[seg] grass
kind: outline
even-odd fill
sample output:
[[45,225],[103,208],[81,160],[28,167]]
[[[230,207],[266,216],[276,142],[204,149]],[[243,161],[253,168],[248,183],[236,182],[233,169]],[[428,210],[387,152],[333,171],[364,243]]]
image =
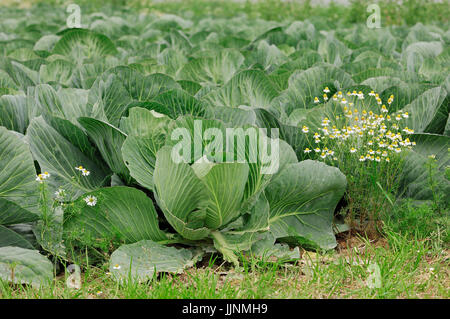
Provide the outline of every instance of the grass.
[[385,222],[391,233],[409,234],[414,240],[430,242],[436,249],[444,249],[450,242],[450,221],[448,212],[437,213],[428,205],[415,206],[412,201],[407,201],[393,211],[389,216],[385,216]]
[[[149,298],[161,299],[182,298],[196,299],[223,298],[373,298],[449,298],[450,274],[450,251],[448,247],[448,230],[439,223],[432,223],[431,213],[426,206],[415,208],[403,206],[398,210],[395,218],[390,217],[385,220],[384,236],[371,240],[358,236],[347,238],[343,234],[338,240],[338,247],[331,252],[317,253],[303,251],[301,261],[285,264],[254,259],[242,260],[242,265],[238,270],[218,261],[211,261],[178,275],[161,274],[151,282],[143,283],[128,282],[122,285],[115,282],[108,273],[106,264],[95,267],[91,266],[82,273],[82,289],[70,289],[66,287],[64,274],[57,277],[48,287],[39,289],[23,285],[13,285],[0,281],[0,298],[87,298],[91,299],[104,298],[130,298],[134,299]],[[367,284],[370,274],[369,269],[375,264],[380,268],[381,284],[380,288],[370,288]]]

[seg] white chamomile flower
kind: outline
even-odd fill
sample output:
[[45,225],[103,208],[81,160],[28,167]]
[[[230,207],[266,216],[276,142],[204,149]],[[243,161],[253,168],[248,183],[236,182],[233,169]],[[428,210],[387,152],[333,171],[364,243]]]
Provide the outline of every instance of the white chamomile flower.
[[314,103],[316,103],[316,104],[320,102],[318,98],[319,97],[315,97],[314,99]]
[[308,148],[307,147],[304,151],[304,153],[309,153],[312,151]]
[[381,162],[381,159],[378,155],[375,159],[376,162]]
[[359,159],[359,161],[364,162],[366,159],[362,154]]
[[113,267],[114,270],[118,270],[122,268],[121,267],[119,264],[115,264]]
[[84,169],[84,167],[82,166],[78,166],[74,168],[79,171],[83,171]]
[[89,171],[85,169],[82,170],[82,175],[85,176],[89,176],[90,175],[90,171]]
[[302,128],[302,132],[304,133],[308,133],[309,132],[309,128],[307,126],[303,126]]
[[395,152],[398,153],[402,152],[401,151],[401,149],[399,148],[395,148]]
[[331,92],[330,91],[328,87],[324,87],[326,88],[322,91],[324,92],[327,93]]
[[319,152],[322,150],[319,148],[315,148],[314,151],[318,153]]
[[391,95],[388,100],[388,104],[390,105],[393,101],[394,97],[394,95]]
[[403,118],[408,118],[409,116],[408,112],[406,112],[402,114]]
[[350,150],[350,153],[354,153],[358,150],[357,149],[356,150],[353,146]]
[[324,152],[322,152],[320,156],[320,157],[324,159],[325,157],[326,159],[327,154]]
[[327,101],[328,99],[328,97],[325,93],[323,96],[324,101]]
[[38,175],[37,175],[35,180],[40,183],[41,183],[46,179],[50,177],[50,174],[47,172],[43,172],[45,173],[42,173]]
[[345,105],[346,103],[347,105],[347,101],[344,97],[341,101],[341,103]]
[[322,120],[322,124],[320,125],[324,126],[328,126],[330,122],[331,121],[327,118],[325,118]]
[[97,198],[94,196],[90,195],[86,197],[85,196],[84,200],[88,206],[95,206],[97,202]]
[[375,92],[372,90],[369,94],[369,96],[375,96]]
[[38,174],[40,175],[36,175],[36,181],[40,183],[42,183],[44,180],[43,176],[41,175],[43,174]]

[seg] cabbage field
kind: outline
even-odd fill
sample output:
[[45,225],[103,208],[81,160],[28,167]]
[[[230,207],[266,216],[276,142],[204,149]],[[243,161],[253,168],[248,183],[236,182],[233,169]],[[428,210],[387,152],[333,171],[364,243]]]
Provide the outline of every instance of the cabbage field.
[[78,267],[107,263],[110,276],[120,284],[132,279],[145,284],[160,273],[180,274],[214,255],[237,270],[248,257],[290,264],[301,259],[301,251],[329,251],[337,248],[336,236],[360,234],[373,238],[383,232],[383,216],[389,216],[402,203],[430,206],[433,212],[448,219],[450,192],[450,48],[449,22],[437,24],[392,25],[374,29],[363,23],[343,24],[333,28],[320,19],[272,21],[244,16],[226,17],[165,14],[158,11],[137,12],[119,7],[104,11],[81,11],[77,21],[77,8],[38,6],[27,9],[0,6],[0,277],[3,281],[36,287],[48,285],[72,263]]

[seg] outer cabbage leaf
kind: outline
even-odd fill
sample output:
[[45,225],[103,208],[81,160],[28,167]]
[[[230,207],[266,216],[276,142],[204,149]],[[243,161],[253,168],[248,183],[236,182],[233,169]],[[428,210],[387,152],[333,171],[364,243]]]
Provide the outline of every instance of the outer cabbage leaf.
[[[48,171],[51,175],[48,183],[53,189],[64,188],[67,194],[71,194],[75,198],[84,193],[95,189],[105,185],[108,180],[108,173],[100,166],[92,160],[49,125],[40,117],[32,120],[27,132],[27,136],[33,156],[38,161],[42,171]],[[81,165],[90,171],[90,176],[82,176],[81,172],[75,169]]]
[[0,248],[2,247],[11,246],[20,247],[28,249],[32,249],[34,248],[32,244],[22,236],[16,232],[4,226],[0,225]]
[[36,176],[33,159],[28,145],[16,135],[12,132],[3,127],[0,127],[0,222],[1,225],[8,225],[31,221],[37,219],[39,213],[38,206],[39,195],[38,188],[38,184],[35,180]]
[[[445,176],[445,170],[450,164],[450,156],[448,151],[450,144],[450,137],[446,136],[431,134],[414,134],[410,136],[411,140],[416,142],[416,146],[414,146],[405,159],[405,165],[402,171],[404,173],[400,177],[400,191],[403,196],[412,198],[418,200],[431,200],[433,197],[429,182],[429,172],[427,168],[427,161],[429,161],[429,156],[434,155],[437,163],[437,171],[435,177],[438,183],[438,188],[434,191],[440,191],[444,194],[449,194],[450,190],[450,183]],[[448,203],[449,199],[448,196],[444,199]]]
[[268,108],[271,104],[272,100],[279,94],[276,88],[269,78],[265,75],[263,71],[257,70],[246,70],[238,73],[220,89],[215,90],[203,97],[206,102],[216,106],[221,106],[238,107],[241,105],[245,105],[253,107]]
[[74,60],[78,63],[82,63],[86,59],[97,59],[109,55],[117,54],[117,50],[111,40],[104,35],[100,34],[84,29],[70,29],[64,31],[62,36],[54,46],[52,53],[67,56]]
[[[141,191],[134,188],[119,186],[104,188],[86,194],[77,199],[72,205],[67,207],[65,211],[64,233],[66,238],[84,244],[99,245],[103,241],[108,241],[128,243],[133,243],[142,240],[147,239],[155,241],[162,241],[167,240],[166,234],[159,229],[157,215],[152,200]],[[87,205],[86,198],[92,196],[97,200],[94,206]]]
[[307,160],[302,162],[289,164],[275,176],[265,190],[270,207],[270,231],[278,238],[297,243],[305,243],[325,249],[331,249],[335,247],[336,243],[332,227],[334,209],[344,193],[346,186],[345,176],[337,169],[316,161]]
[[441,87],[437,87],[426,91],[419,96],[413,101],[402,109],[403,112],[409,112],[409,117],[404,120],[404,125],[412,129],[417,133],[422,133],[429,132],[442,134],[444,130],[449,110],[449,105],[448,100],[446,100],[447,93],[445,89]]
[[7,281],[20,284],[30,284],[38,288],[41,286],[51,284],[53,276],[53,267],[51,262],[36,250],[26,249],[25,248],[6,246],[8,247],[0,247],[0,278]]
[[301,108],[310,109],[315,105],[313,101],[315,97],[319,97],[323,94],[322,90],[327,86],[331,88],[342,89],[354,85],[354,82],[349,74],[338,68],[326,65],[324,66],[316,66],[303,71],[304,70],[295,71],[289,79],[289,85],[287,90],[280,97],[283,105],[283,109],[288,116],[294,109]]
[[114,126],[102,121],[92,118],[82,117],[77,120],[87,132],[88,136],[92,139],[98,148],[105,162],[109,165],[110,169],[127,183],[131,183],[131,178],[127,167],[125,166],[122,155],[121,148],[126,138],[126,134]]
[[136,243],[122,246],[112,253],[110,261],[110,271],[116,280],[120,282],[125,282],[129,279],[139,282],[144,282],[153,279],[156,274],[160,272],[175,273],[180,273],[185,269],[194,265],[201,255],[184,248],[167,247],[150,240],[143,240]]
[[27,127],[29,122],[28,111],[26,101],[26,97],[21,95],[4,95],[0,97],[0,126],[3,126],[10,130],[13,130],[21,133],[25,133]]
[[172,158],[172,148],[167,146],[160,149],[157,154],[154,175],[154,183],[156,199],[159,207],[161,208],[167,220],[177,232],[185,238],[192,240],[196,240],[204,238],[208,236],[211,230],[205,226],[206,210],[208,203],[208,199],[203,182],[197,177],[194,171],[188,164],[184,163],[175,164]]

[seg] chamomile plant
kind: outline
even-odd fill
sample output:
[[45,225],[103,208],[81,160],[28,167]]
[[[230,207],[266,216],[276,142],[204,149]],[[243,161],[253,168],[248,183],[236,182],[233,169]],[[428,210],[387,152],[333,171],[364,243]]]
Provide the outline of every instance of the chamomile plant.
[[[39,198],[40,219],[36,222],[35,229],[36,236],[38,241],[44,250],[58,258],[66,259],[65,247],[63,237],[64,210],[69,206],[74,204],[69,200],[74,196],[71,192],[60,186],[53,192],[50,190],[53,188],[50,184],[52,176],[49,172],[45,171],[35,176],[38,184],[40,197]],[[82,178],[88,178],[90,174],[89,170],[80,165],[74,168],[81,176],[73,176],[72,181]],[[96,205],[97,201],[97,197],[90,195],[84,197],[85,205],[92,207]]]
[[[396,96],[390,95],[385,104],[376,92],[371,91],[367,94],[355,90],[346,92],[338,91],[328,98],[330,90],[327,86],[324,90],[323,102],[330,101],[318,111],[323,117],[318,116],[311,126],[305,124],[301,126],[301,131],[305,134],[308,145],[303,151],[306,157],[318,160],[339,168],[347,177],[348,185],[345,197],[348,215],[353,224],[359,219],[359,223],[363,224],[365,220],[373,221],[378,219],[380,213],[392,205],[398,186],[398,176],[402,169],[405,156],[410,149],[416,144],[409,136],[415,132],[401,122],[411,115],[406,112],[399,111],[390,113],[389,108]],[[315,100],[321,101],[316,96]]]

